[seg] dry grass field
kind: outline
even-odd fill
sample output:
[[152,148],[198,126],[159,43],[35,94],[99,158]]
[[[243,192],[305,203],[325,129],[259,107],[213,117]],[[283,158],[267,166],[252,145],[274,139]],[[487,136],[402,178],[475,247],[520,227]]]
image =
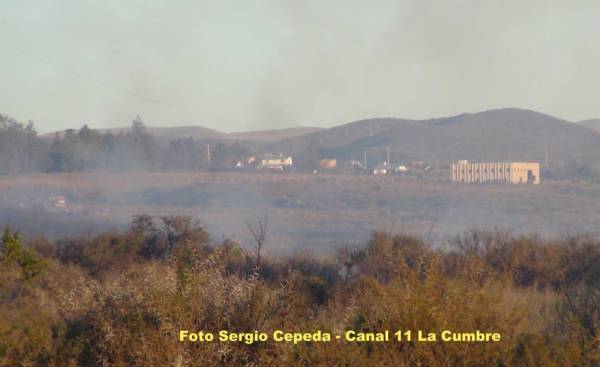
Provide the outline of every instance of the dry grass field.
[[[581,182],[547,181],[538,186],[495,185],[459,185],[448,182],[401,177],[240,173],[101,173],[6,176],[0,177],[0,224],[18,228],[28,236],[42,234],[53,237],[106,230],[125,226],[134,214],[190,214],[202,222],[214,239],[219,240],[226,236],[246,244],[250,239],[246,223],[266,215],[268,219],[267,251],[276,254],[311,249],[317,252],[328,251],[340,242],[353,243],[361,241],[374,229],[392,232],[402,231],[417,234],[442,245],[446,237],[474,227],[506,229],[519,233],[532,232],[553,236],[579,232],[596,233],[600,222],[600,186]],[[56,195],[65,196],[68,210],[57,210],[49,200]]]

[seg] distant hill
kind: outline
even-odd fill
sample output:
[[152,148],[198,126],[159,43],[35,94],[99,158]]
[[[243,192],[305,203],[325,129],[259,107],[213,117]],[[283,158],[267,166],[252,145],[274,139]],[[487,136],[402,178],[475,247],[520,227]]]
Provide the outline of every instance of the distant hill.
[[258,131],[238,132],[224,134],[226,139],[246,140],[253,141],[262,141],[266,142],[271,141],[277,141],[293,137],[300,136],[315,132],[324,130],[323,128],[315,127],[295,127],[291,128]]
[[587,119],[589,120],[578,121],[577,124],[590,128],[596,131],[600,132],[600,119]]
[[382,118],[363,120],[300,136],[288,138],[271,146],[276,152],[288,149],[290,153],[298,155],[318,153],[321,157],[331,157],[341,159],[361,159],[366,150],[370,162],[381,160],[385,157],[385,147],[389,147],[392,161],[403,162],[417,159],[443,163],[461,159],[495,161],[514,160],[544,162],[545,150],[549,152],[550,162],[563,163],[574,161],[600,164],[600,133],[590,133],[589,128],[534,111],[509,108],[475,113],[467,113],[455,116],[425,120],[411,120],[388,118]]
[[[299,127],[258,131],[240,132],[227,133],[212,129],[199,126],[178,126],[176,127],[147,127],[147,131],[158,139],[165,141],[172,140],[178,138],[185,138],[189,137],[208,140],[242,140],[262,142],[269,142],[276,141],[322,130],[322,128],[314,127]],[[129,127],[97,129],[102,132],[109,132],[113,134],[119,134],[129,131]],[[61,136],[65,134],[65,130],[54,132],[41,135],[41,137],[52,138],[57,134]]]
[[[600,168],[600,133],[589,129],[600,129],[600,119],[583,121],[574,123],[531,110],[508,108],[423,120],[416,120],[392,118],[376,118],[357,121],[327,129],[312,127],[304,127],[270,130],[227,133],[199,126],[161,127],[148,127],[148,132],[156,136],[159,141],[166,142],[176,138],[191,137],[209,142],[217,142],[239,140],[252,150],[267,152],[279,152],[293,155],[298,166],[307,168],[319,159],[328,157],[343,160],[362,160],[366,151],[370,166],[383,160],[387,156],[385,147],[389,147],[392,162],[402,163],[419,160],[442,164],[461,159],[476,161],[507,161],[509,157],[513,160],[543,162],[547,150],[550,163],[564,164],[572,161]],[[124,132],[129,128],[102,129],[116,134]],[[53,137],[55,132],[42,136]]]

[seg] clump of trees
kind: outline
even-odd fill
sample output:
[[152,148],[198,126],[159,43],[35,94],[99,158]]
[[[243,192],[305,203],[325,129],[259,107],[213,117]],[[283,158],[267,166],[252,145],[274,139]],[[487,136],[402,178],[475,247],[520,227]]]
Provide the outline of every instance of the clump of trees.
[[46,170],[50,172],[75,172],[99,170],[152,170],[158,167],[161,152],[158,144],[152,135],[146,132],[146,128],[139,117],[132,122],[130,131],[116,135],[109,132],[103,133],[90,129],[86,124],[78,131],[67,129],[63,136],[57,134],[49,147],[48,152],[50,163]]
[[32,122],[24,124],[0,114],[0,175],[40,172],[134,171],[178,171],[217,170],[232,169],[237,161],[250,154],[250,150],[237,142],[212,144],[209,161],[206,141],[190,138],[177,138],[167,142],[161,142],[154,136],[148,132],[140,116],[134,118],[128,131],[117,134],[95,130],[85,125],[79,130],[69,129],[51,138],[39,138]]
[[[84,365],[280,365],[454,365],[477,366],[488,365],[591,366],[600,364],[600,240],[585,235],[546,240],[536,235],[515,236],[506,232],[473,230],[451,238],[446,249],[440,249],[413,235],[376,232],[362,245],[341,247],[329,256],[316,257],[306,252],[287,257],[257,256],[256,244],[243,245],[229,240],[212,242],[204,228],[190,217],[138,215],[125,232],[110,232],[51,241],[39,236],[24,243],[19,234],[7,228],[0,243],[0,365],[38,365],[43,366]],[[283,330],[301,332],[320,330],[339,333],[349,329],[365,332],[404,329],[431,331],[451,330],[462,331],[482,330],[502,333],[502,341],[494,344],[478,343],[278,343],[270,341],[248,345],[241,343],[179,343],[179,329],[242,332]]]
[[32,122],[25,124],[19,122],[7,116],[0,114],[0,174],[12,174],[26,172],[36,172],[43,171],[47,166],[47,148],[46,144],[42,143],[38,137]]

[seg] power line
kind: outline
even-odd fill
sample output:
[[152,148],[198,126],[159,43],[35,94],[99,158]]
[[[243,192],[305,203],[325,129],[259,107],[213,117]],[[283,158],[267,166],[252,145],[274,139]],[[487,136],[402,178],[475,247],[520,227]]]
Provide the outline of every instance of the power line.
[[[174,111],[180,112],[182,111],[192,116],[196,117],[194,112],[180,106],[176,106],[171,104],[165,104],[163,101],[140,94],[136,92],[111,83],[107,83],[104,81],[89,74],[66,68],[44,58],[30,53],[10,45],[0,42],[0,47],[6,49],[29,59],[53,68],[58,69],[64,73],[71,75],[85,81],[94,83],[103,87],[138,99],[148,103],[159,104]],[[213,116],[205,116],[203,118],[224,124],[229,125],[229,123]]]

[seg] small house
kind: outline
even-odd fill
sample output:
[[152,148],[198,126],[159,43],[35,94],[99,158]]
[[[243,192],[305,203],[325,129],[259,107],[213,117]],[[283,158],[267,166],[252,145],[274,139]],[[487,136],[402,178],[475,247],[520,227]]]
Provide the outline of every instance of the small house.
[[373,175],[387,175],[389,170],[389,167],[384,163],[385,164],[380,164],[374,167],[373,170]]
[[337,165],[337,160],[335,159],[322,159],[321,161],[320,159],[319,165],[321,168],[328,169],[335,168]]

